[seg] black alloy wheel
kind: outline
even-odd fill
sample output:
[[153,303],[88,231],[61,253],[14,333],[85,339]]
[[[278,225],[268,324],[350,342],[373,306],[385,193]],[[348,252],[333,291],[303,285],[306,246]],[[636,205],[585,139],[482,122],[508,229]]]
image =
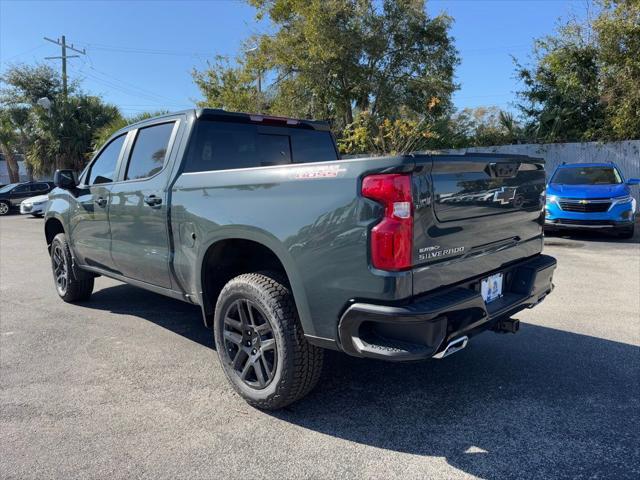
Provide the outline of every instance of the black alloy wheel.
[[272,328],[259,306],[249,299],[238,299],[230,305],[224,315],[224,328],[223,332],[224,344],[224,352],[234,371],[241,381],[252,388],[262,389],[269,385],[273,379],[277,363],[277,347]]

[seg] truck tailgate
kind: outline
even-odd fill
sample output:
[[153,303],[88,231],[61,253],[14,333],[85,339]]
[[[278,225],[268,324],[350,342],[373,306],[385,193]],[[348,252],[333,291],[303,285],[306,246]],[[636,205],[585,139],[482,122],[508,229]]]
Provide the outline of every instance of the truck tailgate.
[[413,185],[415,200],[413,264],[414,268],[413,291],[414,295],[498,269],[511,262],[537,254],[542,250],[543,194],[545,187],[545,176],[543,160],[519,155],[468,154],[463,156],[416,156],[417,170],[414,174]]

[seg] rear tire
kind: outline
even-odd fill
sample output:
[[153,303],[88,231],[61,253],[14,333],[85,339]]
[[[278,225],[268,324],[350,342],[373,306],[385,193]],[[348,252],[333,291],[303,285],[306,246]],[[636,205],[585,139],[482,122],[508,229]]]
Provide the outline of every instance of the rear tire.
[[295,402],[309,393],[318,382],[322,369],[324,350],[308,343],[303,334],[293,297],[286,282],[279,274],[272,272],[244,274],[234,278],[225,285],[217,301],[214,318],[214,332],[217,351],[223,371],[237,393],[251,405],[264,410],[275,410]]
[[90,274],[85,272],[79,271],[73,267],[71,252],[64,232],[55,236],[51,245],[51,262],[53,275],[57,293],[63,301],[71,303],[87,299],[91,296],[94,286],[94,277]]

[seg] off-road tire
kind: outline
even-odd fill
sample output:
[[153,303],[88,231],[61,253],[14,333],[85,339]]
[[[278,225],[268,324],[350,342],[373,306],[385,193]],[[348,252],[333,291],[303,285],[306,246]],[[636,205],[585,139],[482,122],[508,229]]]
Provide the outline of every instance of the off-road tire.
[[[57,293],[63,301],[71,303],[86,300],[91,296],[94,286],[94,277],[90,273],[79,271],[73,265],[71,253],[68,242],[64,233],[60,233],[55,236],[51,245],[51,262],[53,275]],[[66,282],[62,283],[59,279],[58,275],[60,266],[58,263],[61,259],[64,263],[64,267],[66,275]]]
[[[315,387],[321,375],[324,355],[323,349],[310,344],[304,337],[294,300],[286,279],[276,272],[259,272],[245,274],[235,277],[225,285],[217,300],[214,318],[214,335],[219,359],[224,372],[236,392],[251,405],[259,409],[272,410],[284,407],[304,397]],[[276,347],[273,376],[269,383],[263,388],[250,387],[242,378],[240,374],[233,366],[232,351],[235,345],[224,340],[225,320],[238,300],[251,302],[271,328],[270,334],[275,341]]]

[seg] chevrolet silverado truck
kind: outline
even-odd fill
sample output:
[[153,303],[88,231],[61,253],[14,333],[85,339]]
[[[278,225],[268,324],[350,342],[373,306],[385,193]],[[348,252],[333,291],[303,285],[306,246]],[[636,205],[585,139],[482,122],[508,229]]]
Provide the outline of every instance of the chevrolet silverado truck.
[[253,407],[276,410],[303,397],[316,385],[322,369],[324,348],[338,350],[354,356],[396,361],[443,358],[464,348],[472,337],[483,331],[516,332],[516,312],[537,305],[551,292],[556,259],[542,254],[543,242],[545,175],[543,161],[523,156],[483,154],[451,155],[414,154],[372,158],[341,159],[327,123],[202,109],[161,116],[129,126],[113,135],[78,177],[71,170],[58,170],[46,212],[45,231],[57,293],[65,302],[87,301],[94,287],[94,278],[102,275],[200,306],[205,325],[212,327],[221,367],[235,390]]

